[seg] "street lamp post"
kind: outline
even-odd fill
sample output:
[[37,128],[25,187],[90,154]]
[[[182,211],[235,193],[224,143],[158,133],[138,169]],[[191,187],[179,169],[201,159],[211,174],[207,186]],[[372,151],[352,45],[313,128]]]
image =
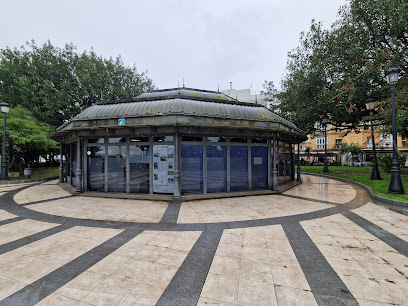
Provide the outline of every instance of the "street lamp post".
[[[373,124],[372,120],[370,125],[371,129],[372,146],[373,150],[373,159],[371,176],[370,180],[381,180],[381,177],[379,172],[376,154],[376,150],[374,133]],[[375,100],[371,98],[370,98],[366,100],[366,107],[370,112],[370,118],[371,120],[375,107]]]
[[399,75],[399,68],[391,67],[387,72],[386,77],[387,81],[391,86],[392,111],[392,116],[393,138],[393,155],[391,173],[391,179],[388,191],[388,193],[399,194],[405,194],[404,189],[401,180],[400,173],[400,169],[398,161],[397,135],[396,120],[396,111],[395,98],[396,92],[395,85],[398,81]]
[[7,180],[9,179],[8,174],[8,168],[6,156],[6,122],[7,114],[9,110],[9,106],[7,102],[2,102],[1,105],[1,111],[4,115],[3,135],[3,145],[2,156],[1,169],[0,180]]
[[327,154],[327,125],[329,121],[329,118],[326,116],[325,116],[322,121],[324,125],[324,160],[323,173],[328,173],[329,171],[328,167]]

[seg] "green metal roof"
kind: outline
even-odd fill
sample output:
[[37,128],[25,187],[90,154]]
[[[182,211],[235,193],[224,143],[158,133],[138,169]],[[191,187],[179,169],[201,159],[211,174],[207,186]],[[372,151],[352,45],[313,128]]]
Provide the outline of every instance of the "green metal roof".
[[188,88],[175,88],[144,93],[132,99],[113,101],[101,101],[89,107],[61,127],[53,135],[53,139],[60,132],[67,132],[71,130],[106,128],[118,128],[117,119],[126,118],[126,126],[135,127],[150,126],[174,125],[217,126],[256,129],[266,129],[278,126],[285,132],[291,131],[297,134],[304,134],[294,124],[286,120],[259,104],[247,103],[240,102],[222,93]]

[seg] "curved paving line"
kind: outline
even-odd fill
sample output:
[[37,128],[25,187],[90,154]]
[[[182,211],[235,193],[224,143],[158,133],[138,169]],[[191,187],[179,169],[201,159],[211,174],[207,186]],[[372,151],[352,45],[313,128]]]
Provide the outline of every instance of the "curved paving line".
[[[0,208],[20,217],[45,222],[55,223],[73,226],[83,226],[122,229],[142,229],[165,231],[178,231],[182,230],[197,231],[205,230],[206,226],[214,226],[218,225],[229,228],[244,228],[279,224],[285,222],[296,222],[324,217],[357,208],[367,203],[370,199],[369,194],[364,190],[353,186],[356,190],[356,197],[352,200],[344,204],[324,209],[306,213],[280,217],[250,220],[222,222],[202,223],[173,223],[180,207],[175,203],[172,208],[166,209],[167,215],[162,217],[161,223],[147,223],[95,220],[67,217],[58,216],[32,210],[27,207],[31,203],[28,203],[24,206],[17,204],[14,200],[14,195],[26,188],[31,186],[24,187],[10,191],[0,197]],[[317,198],[314,202],[320,202]]]
[[317,202],[324,204],[337,205],[342,205],[343,203],[332,202],[330,201],[323,200],[319,200],[311,198],[299,196],[286,194],[283,193],[279,195],[281,196],[288,197],[296,199],[304,200],[308,201]]
[[21,204],[19,205],[24,206],[38,204],[48,202],[64,199],[72,197],[70,194],[69,196],[65,196],[54,198],[42,200],[32,202]]

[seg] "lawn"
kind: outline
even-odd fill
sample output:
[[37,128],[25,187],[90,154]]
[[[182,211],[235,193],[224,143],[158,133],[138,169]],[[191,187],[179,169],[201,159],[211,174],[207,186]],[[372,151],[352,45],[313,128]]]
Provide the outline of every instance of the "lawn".
[[[30,178],[33,179],[44,179],[54,177],[58,177],[59,173],[59,167],[42,167],[38,168],[32,168],[32,173]],[[11,177],[11,174],[10,176],[10,180],[18,180],[29,179],[25,176],[15,177]]]
[[[383,197],[390,198],[396,200],[404,201],[408,202],[408,194],[400,195],[387,194],[390,181],[390,174],[385,172],[380,168],[379,169],[382,180],[378,181],[371,181],[370,177],[372,169],[371,167],[359,167],[337,166],[329,166],[329,171],[328,175],[347,179],[355,181],[361,183],[370,187],[374,190],[376,194]],[[322,174],[323,166],[302,166],[301,171],[305,173],[311,173]],[[405,168],[401,168],[401,179],[406,193],[408,193],[408,168],[403,167]]]

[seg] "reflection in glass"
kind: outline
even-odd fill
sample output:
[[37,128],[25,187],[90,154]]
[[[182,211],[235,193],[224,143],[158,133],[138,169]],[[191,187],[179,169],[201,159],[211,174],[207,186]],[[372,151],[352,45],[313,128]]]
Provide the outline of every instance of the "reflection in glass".
[[129,148],[130,174],[130,180],[129,184],[131,193],[149,193],[149,174],[150,154],[150,150],[148,145],[142,145],[138,146],[130,145]]
[[126,138],[121,137],[123,138],[117,137],[115,138],[109,138],[108,141],[110,143],[126,143]]
[[104,138],[96,138],[94,139],[88,139],[87,141],[89,144],[94,143],[104,143]]
[[248,146],[231,146],[230,149],[230,191],[248,190]]
[[130,140],[130,142],[148,142],[149,140],[149,138],[147,137],[132,137]]
[[197,145],[182,145],[181,148],[181,189],[182,193],[203,193],[203,146]]
[[154,137],[154,141],[157,142],[170,142],[174,140],[174,136],[160,136],[158,137]]
[[226,140],[226,137],[220,137],[215,136],[211,137],[207,137],[207,142],[224,142],[225,144]]
[[251,147],[251,165],[252,181],[251,179],[253,189],[266,189],[268,186],[268,147]]
[[126,192],[126,145],[121,146],[108,146],[108,192]]
[[88,171],[87,169],[88,177],[88,189],[91,191],[104,191],[105,181],[105,177],[104,173],[105,169],[105,147],[101,146],[102,147],[88,147],[87,153]]
[[290,180],[290,148],[288,143],[283,142],[279,142],[278,157],[278,180],[280,183],[285,181]]
[[207,192],[211,193],[218,192],[227,192],[227,147],[219,145],[217,146],[207,146]]

